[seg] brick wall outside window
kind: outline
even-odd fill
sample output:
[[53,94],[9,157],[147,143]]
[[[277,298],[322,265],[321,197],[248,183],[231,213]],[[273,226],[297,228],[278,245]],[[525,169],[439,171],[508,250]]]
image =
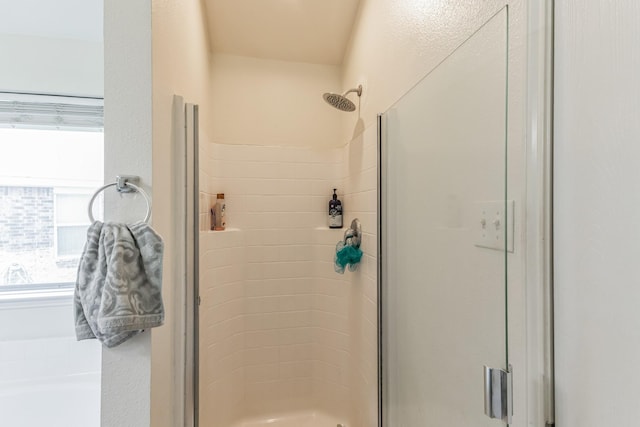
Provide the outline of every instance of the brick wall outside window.
[[0,251],[19,252],[53,248],[54,242],[54,195],[52,187],[16,187],[0,186]]

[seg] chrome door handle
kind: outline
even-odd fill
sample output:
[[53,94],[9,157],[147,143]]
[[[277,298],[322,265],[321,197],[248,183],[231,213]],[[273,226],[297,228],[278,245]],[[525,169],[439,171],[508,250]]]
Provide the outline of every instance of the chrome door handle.
[[512,422],[513,407],[512,384],[512,377],[511,366],[508,371],[496,368],[491,368],[485,365],[484,368],[484,393],[485,413],[488,417],[501,420],[508,424]]

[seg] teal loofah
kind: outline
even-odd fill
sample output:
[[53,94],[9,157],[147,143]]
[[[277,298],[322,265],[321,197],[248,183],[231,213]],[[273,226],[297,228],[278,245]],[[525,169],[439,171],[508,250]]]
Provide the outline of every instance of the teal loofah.
[[360,249],[350,245],[345,245],[344,242],[339,242],[336,246],[336,254],[334,258],[335,265],[334,267],[336,272],[343,274],[345,270],[345,267],[349,266],[348,267],[350,271],[356,271],[357,265],[361,260],[363,253]]

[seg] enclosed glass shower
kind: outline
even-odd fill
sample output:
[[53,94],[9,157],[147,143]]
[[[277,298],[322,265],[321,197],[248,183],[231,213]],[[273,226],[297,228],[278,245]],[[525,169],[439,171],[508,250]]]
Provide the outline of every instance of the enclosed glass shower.
[[508,13],[504,8],[467,40],[416,86],[379,118],[381,146],[380,252],[381,366],[381,420],[383,426],[502,426],[502,420],[492,420],[483,413],[483,366],[507,369],[506,264],[512,233],[512,205],[506,199]]
[[[346,147],[320,151],[297,148],[213,144],[198,148],[197,109],[185,117],[195,129],[187,140],[187,183],[185,201],[192,210],[185,238],[192,249],[189,270],[197,272],[187,293],[187,330],[196,332],[186,343],[186,406],[196,410],[185,414],[186,424],[210,427],[283,426],[408,426],[495,426],[510,422],[511,402],[500,392],[511,387],[507,339],[507,258],[513,247],[513,202],[507,199],[508,11],[506,7],[493,16],[378,119],[378,127],[371,126]],[[343,187],[348,206],[359,206],[344,221],[348,224],[357,214],[363,222],[363,263],[355,273],[338,277],[333,270],[333,250],[343,231],[323,227],[326,189]],[[230,188],[233,225],[224,231],[208,231],[210,197],[202,186]]]

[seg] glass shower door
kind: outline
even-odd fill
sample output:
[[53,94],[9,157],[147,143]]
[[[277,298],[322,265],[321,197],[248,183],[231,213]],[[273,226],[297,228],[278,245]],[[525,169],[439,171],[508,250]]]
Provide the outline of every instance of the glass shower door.
[[506,199],[507,47],[508,12],[506,7],[480,28],[380,118],[381,154],[381,338],[382,420],[384,427],[448,426],[459,427],[504,425],[503,421],[489,418],[485,413],[483,365],[504,369],[508,366],[506,304],[506,242],[510,241]]

